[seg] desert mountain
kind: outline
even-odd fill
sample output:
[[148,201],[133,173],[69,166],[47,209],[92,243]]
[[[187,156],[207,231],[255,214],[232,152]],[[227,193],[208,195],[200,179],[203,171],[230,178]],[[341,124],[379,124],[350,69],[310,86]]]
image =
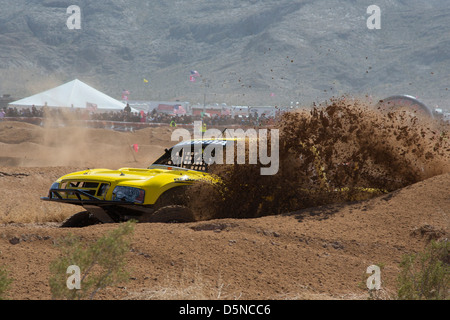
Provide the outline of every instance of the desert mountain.
[[[418,97],[428,105],[449,108],[450,24],[450,8],[445,0],[418,1],[392,0],[379,0],[376,4],[380,9],[380,29],[369,29],[367,24],[372,15],[367,9],[374,4],[372,0],[291,0],[161,1],[124,0],[98,1],[78,0],[10,1],[0,0],[0,93],[8,93],[18,98],[38,92],[77,78],[116,98],[120,98],[123,89],[129,90],[131,99],[165,100],[178,99],[193,102],[212,102],[234,104],[287,104],[292,101],[306,104],[343,94],[372,95],[376,99],[395,94],[410,94]],[[80,29],[70,30],[66,25],[71,16],[66,9],[73,4],[80,8]],[[189,81],[190,70],[197,70],[201,75],[195,83]]]

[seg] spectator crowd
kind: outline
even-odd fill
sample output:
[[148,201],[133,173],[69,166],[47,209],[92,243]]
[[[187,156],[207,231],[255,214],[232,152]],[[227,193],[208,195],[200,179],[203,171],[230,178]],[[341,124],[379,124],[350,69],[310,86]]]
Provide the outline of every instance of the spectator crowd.
[[261,125],[269,125],[274,122],[275,117],[255,114],[243,115],[215,115],[202,117],[199,115],[175,115],[159,112],[155,109],[150,112],[132,112],[126,109],[119,111],[113,111],[98,113],[80,109],[37,108],[33,106],[32,108],[20,108],[20,109],[8,107],[0,110],[0,120],[7,118],[47,118],[67,120],[92,120],[103,121],[145,123],[153,123],[174,125],[193,124],[194,121],[202,121],[207,125],[213,126],[234,125],[250,126]]

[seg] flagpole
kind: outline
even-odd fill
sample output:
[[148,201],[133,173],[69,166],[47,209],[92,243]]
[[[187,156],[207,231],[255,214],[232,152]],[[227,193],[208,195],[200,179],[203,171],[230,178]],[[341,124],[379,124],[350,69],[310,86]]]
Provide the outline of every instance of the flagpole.
[[206,112],[206,102],[207,88],[209,88],[209,83],[210,81],[206,79],[203,79],[203,81],[205,85],[204,99],[203,108],[203,116]]
[[205,114],[206,110],[206,89],[204,95],[203,110],[203,116]]

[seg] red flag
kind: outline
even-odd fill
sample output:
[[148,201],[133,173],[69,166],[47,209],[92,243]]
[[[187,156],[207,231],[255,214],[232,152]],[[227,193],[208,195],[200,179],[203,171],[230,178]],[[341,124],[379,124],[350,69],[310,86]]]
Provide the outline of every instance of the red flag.
[[133,147],[134,151],[137,153],[139,151],[139,147],[138,144],[134,144]]
[[128,97],[130,93],[128,90],[123,90],[122,95],[122,100],[128,100]]

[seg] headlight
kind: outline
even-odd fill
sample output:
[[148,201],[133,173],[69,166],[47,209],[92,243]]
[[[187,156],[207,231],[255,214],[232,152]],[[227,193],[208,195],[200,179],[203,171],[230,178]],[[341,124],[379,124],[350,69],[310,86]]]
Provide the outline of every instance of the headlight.
[[133,202],[138,203],[143,203],[145,198],[145,191],[141,189],[130,187],[120,186],[116,186],[113,192],[112,199],[112,200],[117,201]]
[[50,190],[53,190],[61,188],[60,187],[60,183],[58,182],[56,182],[52,184],[50,188]]

